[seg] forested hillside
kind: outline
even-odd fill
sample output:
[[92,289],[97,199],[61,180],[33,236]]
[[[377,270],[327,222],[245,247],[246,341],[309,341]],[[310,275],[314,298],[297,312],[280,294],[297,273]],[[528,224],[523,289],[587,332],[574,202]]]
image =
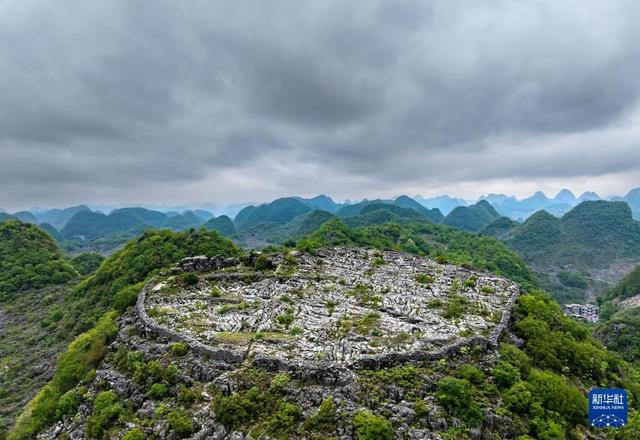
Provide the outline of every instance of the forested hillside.
[[624,202],[587,201],[580,204],[560,218],[543,211],[538,212],[520,225],[499,219],[485,229],[484,233],[499,237],[512,249],[518,253],[538,274],[543,286],[562,302],[581,301],[592,299],[610,289],[622,278],[627,271],[640,261],[640,223],[632,218],[631,208]]
[[19,294],[20,291],[37,288],[52,284],[63,284],[79,276],[77,272],[62,256],[55,242],[43,231],[35,225],[15,221],[0,223],[0,300],[5,300]]
[[621,353],[628,361],[640,362],[640,265],[633,270],[615,287],[598,299],[601,309],[601,322],[596,331],[596,335],[611,349]]
[[[9,426],[16,413],[51,376],[57,357],[73,337],[93,327],[104,313],[111,309],[122,311],[134,302],[142,281],[152,274],[184,257],[192,255],[240,255],[232,243],[214,232],[196,231],[179,233],[168,231],[149,231],[103,262],[99,255],[83,254],[68,262],[64,260],[54,242],[34,225],[12,222],[0,225],[0,244],[2,263],[7,272],[2,272],[5,288],[0,307],[0,337],[3,341],[0,351],[0,368],[11,372],[0,377],[0,439],[3,426]],[[78,272],[90,276],[77,284]],[[88,359],[75,361],[81,362],[96,363]],[[93,350],[103,350],[94,345]]]

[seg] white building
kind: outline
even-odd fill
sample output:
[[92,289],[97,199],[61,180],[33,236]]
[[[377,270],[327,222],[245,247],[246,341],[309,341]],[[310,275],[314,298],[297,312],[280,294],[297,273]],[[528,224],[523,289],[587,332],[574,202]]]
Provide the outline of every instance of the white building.
[[599,307],[595,305],[589,304],[567,304],[563,306],[565,315],[583,319],[589,322],[599,322]]

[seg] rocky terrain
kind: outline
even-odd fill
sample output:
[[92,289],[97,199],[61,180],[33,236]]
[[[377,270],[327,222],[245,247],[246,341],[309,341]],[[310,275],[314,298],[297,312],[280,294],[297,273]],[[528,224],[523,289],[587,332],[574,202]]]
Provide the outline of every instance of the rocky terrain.
[[367,250],[338,250],[322,251],[318,256],[304,255],[287,259],[277,257],[268,263],[277,269],[271,273],[249,273],[240,265],[206,274],[187,288],[176,287],[170,279],[151,283],[140,298],[139,314],[151,328],[164,328],[178,340],[202,344],[213,357],[241,362],[248,358],[287,364],[335,364],[350,367],[371,367],[424,358],[433,359],[453,345],[460,345],[472,339],[474,343],[495,342],[501,330],[500,321],[508,319],[510,306],[519,291],[518,285],[488,274],[476,274],[464,268],[440,264],[411,255]]
[[[119,319],[120,332],[100,367],[71,392],[77,409],[39,437],[80,439],[85,438],[182,438],[240,439],[251,438],[355,438],[377,438],[438,439],[461,422],[447,418],[434,395],[436,382],[462,364],[491,365],[498,361],[495,346],[509,323],[511,310],[520,291],[517,284],[487,273],[436,262],[408,254],[360,249],[321,250],[315,255],[294,253],[267,257],[255,253],[242,260],[203,257],[187,258],[146,285],[135,307]],[[474,438],[506,438],[514,427],[507,418],[486,410],[484,428],[471,432]],[[382,437],[364,437],[369,424],[377,425]],[[366,409],[374,407],[380,415],[373,415]]]

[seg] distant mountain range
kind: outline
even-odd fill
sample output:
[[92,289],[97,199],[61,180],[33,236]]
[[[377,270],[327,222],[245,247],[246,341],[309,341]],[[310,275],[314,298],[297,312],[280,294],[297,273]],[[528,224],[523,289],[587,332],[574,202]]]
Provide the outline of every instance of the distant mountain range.
[[598,296],[620,280],[624,274],[640,261],[640,224],[634,218],[640,218],[640,187],[613,201],[603,201],[596,193],[586,192],[577,197],[567,189],[550,198],[540,191],[522,200],[503,194],[490,194],[473,203],[447,196],[428,198],[401,195],[392,199],[363,200],[358,202],[338,203],[325,194],[310,198],[298,197],[283,197],[268,203],[244,206],[235,216],[214,214],[204,209],[159,211],[142,207],[126,207],[112,210],[107,214],[91,209],[91,205],[80,205],[61,209],[22,211],[12,213],[0,212],[0,222],[16,219],[24,223],[37,224],[68,252],[75,253],[91,251],[106,255],[151,228],[178,231],[202,227],[230,238],[243,247],[260,247],[293,243],[318,229],[327,222],[338,219],[350,228],[385,224],[433,223],[502,240],[525,260],[538,275],[543,285],[560,301],[579,301]]

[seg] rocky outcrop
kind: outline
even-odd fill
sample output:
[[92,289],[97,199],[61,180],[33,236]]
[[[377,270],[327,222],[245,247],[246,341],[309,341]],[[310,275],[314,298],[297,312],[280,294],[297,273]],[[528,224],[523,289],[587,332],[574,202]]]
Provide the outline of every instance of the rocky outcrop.
[[148,330],[176,341],[185,342],[196,351],[225,362],[240,363],[249,358],[262,366],[272,366],[282,370],[311,369],[333,372],[351,368],[374,368],[451,356],[466,346],[494,347],[507,324],[520,287],[496,276],[466,268],[438,263],[408,254],[356,249],[325,250],[318,255],[277,256],[268,261],[275,271],[254,271],[255,258],[242,265],[235,259],[186,258],[171,273],[186,271],[206,272],[193,286],[181,286],[170,278],[155,279],[143,289],[136,306],[137,314]]

